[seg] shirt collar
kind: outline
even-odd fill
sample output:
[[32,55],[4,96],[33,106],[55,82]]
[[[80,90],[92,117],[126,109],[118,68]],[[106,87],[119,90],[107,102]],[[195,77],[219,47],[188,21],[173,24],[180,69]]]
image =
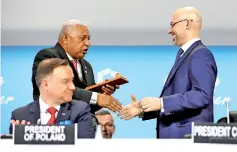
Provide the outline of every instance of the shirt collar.
[[66,51],[66,54],[70,61],[71,61],[76,59],[73,59]]
[[195,38],[191,40],[190,40],[187,42],[181,47],[184,52],[185,53],[189,48],[192,44],[201,39],[199,38]]
[[[40,111],[42,113],[47,113],[47,110],[50,106],[45,103],[42,99],[43,98],[39,97]],[[58,112],[60,108],[60,105],[58,105],[53,107],[57,109]]]

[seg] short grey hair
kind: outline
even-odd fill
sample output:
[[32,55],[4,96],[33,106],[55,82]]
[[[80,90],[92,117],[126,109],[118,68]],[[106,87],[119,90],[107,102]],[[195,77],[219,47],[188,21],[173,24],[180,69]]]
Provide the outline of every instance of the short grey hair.
[[94,115],[111,115],[112,116],[111,112],[106,109],[103,108],[98,111],[94,113],[96,114]]
[[66,32],[67,34],[68,29],[69,29],[77,25],[85,26],[88,27],[85,23],[79,20],[73,19],[71,20],[65,21],[62,26],[61,29],[60,33],[59,34],[58,41]]
[[[115,123],[114,117],[113,116],[110,111],[104,108],[101,109],[95,112],[95,116],[101,116],[110,115],[112,119],[113,125],[115,127],[114,123]],[[97,118],[97,120],[98,120],[98,119]]]

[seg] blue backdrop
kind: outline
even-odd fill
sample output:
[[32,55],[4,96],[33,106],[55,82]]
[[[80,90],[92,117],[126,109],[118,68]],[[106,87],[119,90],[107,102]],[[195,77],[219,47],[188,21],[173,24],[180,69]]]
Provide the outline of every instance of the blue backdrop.
[[[98,75],[109,74],[103,79],[110,77],[110,73],[119,72],[129,80],[129,83],[120,87],[114,95],[123,105],[125,105],[131,102],[130,95],[132,92],[139,99],[146,96],[159,96],[165,79],[169,72],[173,64],[178,48],[171,46],[92,46],[89,51],[86,57],[93,67],[96,81]],[[2,57],[1,96],[1,133],[8,133],[8,128],[10,120],[11,111],[32,101],[32,95],[31,72],[34,57],[39,50],[49,46],[2,46]],[[230,100],[230,110],[237,110],[237,95],[236,91],[237,81],[237,72],[236,68],[237,62],[237,46],[209,46],[215,57],[218,68],[218,78],[216,84],[214,99],[215,105],[215,121],[226,115],[226,111],[225,102]],[[155,120],[146,121],[142,122],[139,118],[135,118],[129,121],[121,120],[114,113],[116,126],[115,138],[155,138],[155,128],[156,124]]]

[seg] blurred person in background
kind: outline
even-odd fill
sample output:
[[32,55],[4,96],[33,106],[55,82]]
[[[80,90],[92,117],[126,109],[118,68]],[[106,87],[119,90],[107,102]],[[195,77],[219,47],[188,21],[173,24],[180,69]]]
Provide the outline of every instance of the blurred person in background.
[[101,125],[102,130],[102,134],[103,138],[107,139],[111,139],[112,138],[114,133],[115,133],[115,129],[114,118],[110,112],[109,110],[102,108],[104,109],[101,109],[95,113],[95,115],[99,123],[99,125]]

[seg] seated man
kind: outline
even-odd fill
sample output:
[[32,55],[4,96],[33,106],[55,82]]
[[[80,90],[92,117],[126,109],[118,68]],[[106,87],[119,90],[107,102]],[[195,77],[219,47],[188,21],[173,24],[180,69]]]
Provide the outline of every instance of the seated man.
[[105,109],[102,109],[100,110],[95,113],[96,117],[97,118],[99,123],[102,127],[102,134],[103,138],[109,139],[112,138],[113,135],[115,131],[114,119],[112,115],[109,111]]
[[10,134],[12,134],[12,124],[24,124],[22,125],[29,124],[58,124],[66,120],[70,120],[72,124],[73,123],[77,123],[78,127],[78,138],[95,138],[95,132],[93,127],[92,118],[90,111],[90,106],[86,102],[73,100],[72,99],[73,92],[75,89],[73,82],[74,77],[73,72],[67,60],[60,59],[56,58],[52,58],[43,60],[39,65],[37,69],[36,76],[36,81],[38,88],[39,86],[40,94],[39,100],[33,102],[23,107],[17,109],[12,112],[11,122],[10,129]]

